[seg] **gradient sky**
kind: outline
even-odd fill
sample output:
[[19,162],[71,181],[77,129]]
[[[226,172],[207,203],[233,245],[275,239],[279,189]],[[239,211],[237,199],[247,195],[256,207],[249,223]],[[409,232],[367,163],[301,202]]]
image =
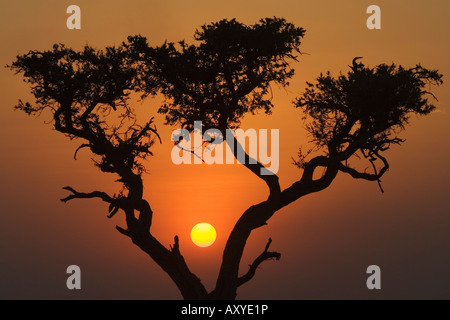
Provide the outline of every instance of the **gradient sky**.
[[[390,169],[382,179],[385,193],[381,194],[376,183],[353,180],[341,173],[328,189],[301,199],[276,213],[267,226],[252,232],[242,259],[241,274],[263,249],[269,236],[273,239],[271,249],[281,252],[281,261],[267,261],[261,265],[254,279],[238,289],[238,299],[450,299],[450,236],[450,194],[449,190],[450,130],[449,114],[450,94],[448,79],[450,72],[450,3],[446,0],[344,1],[266,1],[199,1],[86,1],[21,1],[2,2],[0,12],[0,65],[4,66],[29,50],[45,50],[59,42],[80,50],[86,43],[97,48],[120,43],[129,35],[140,34],[147,37],[151,45],[159,45],[165,41],[192,40],[193,33],[200,25],[226,18],[236,18],[243,23],[252,24],[264,17],[280,16],[307,30],[301,49],[304,53],[294,65],[296,74],[287,90],[274,88],[274,108],[272,116],[260,115],[245,117],[241,128],[280,128],[280,181],[283,189],[299,178],[301,173],[291,162],[299,147],[308,143],[300,113],[291,103],[305,89],[305,81],[313,81],[321,71],[346,72],[354,56],[362,56],[367,65],[396,62],[408,67],[420,62],[425,68],[437,68],[444,76],[444,85],[433,91],[438,98],[439,110],[424,118],[413,117],[402,136],[406,143],[389,151]],[[180,295],[168,276],[129,240],[115,230],[115,225],[125,226],[122,214],[107,220],[107,206],[99,200],[77,200],[64,204],[58,200],[67,194],[61,187],[69,185],[80,191],[102,190],[112,194],[120,190],[112,175],[103,174],[93,166],[87,148],[79,152],[77,162],[72,154],[80,142],[72,141],[52,129],[50,115],[45,113],[35,119],[12,109],[18,99],[33,100],[25,83],[8,69],[0,68],[0,164],[2,169],[0,177],[0,299],[180,299]],[[148,160],[145,180],[145,196],[154,211],[152,232],[167,248],[176,234],[180,237],[180,249],[192,271],[200,277],[208,290],[213,289],[226,239],[235,222],[246,208],[268,196],[265,185],[244,167],[236,165],[210,166],[174,166],[170,159],[172,129],[163,125],[163,116],[155,114],[161,99],[157,98],[134,103],[139,116],[155,115],[163,143],[154,147],[154,157]],[[217,242],[209,248],[198,248],[189,240],[191,226],[203,221],[213,224],[217,231]],[[79,264],[82,274],[82,291],[70,291],[65,287],[67,265]],[[366,268],[373,264],[380,265],[382,273],[382,290],[371,291],[366,288]],[[82,30],[66,29],[66,7],[71,4],[80,5],[82,15]],[[382,14],[382,30],[366,29],[366,8],[371,4],[380,5]]]

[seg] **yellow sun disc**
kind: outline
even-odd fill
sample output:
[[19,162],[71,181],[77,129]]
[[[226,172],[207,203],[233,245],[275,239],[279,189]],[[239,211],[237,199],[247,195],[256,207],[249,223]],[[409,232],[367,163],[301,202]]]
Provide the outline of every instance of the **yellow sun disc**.
[[200,247],[207,247],[211,245],[215,242],[216,238],[216,231],[212,225],[208,223],[199,223],[193,227],[191,231],[191,238],[194,244],[195,244]]

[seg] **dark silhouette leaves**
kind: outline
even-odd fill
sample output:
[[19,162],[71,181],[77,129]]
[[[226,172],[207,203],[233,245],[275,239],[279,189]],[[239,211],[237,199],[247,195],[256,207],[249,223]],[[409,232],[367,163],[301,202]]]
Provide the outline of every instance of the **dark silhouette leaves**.
[[168,124],[178,124],[191,130],[194,120],[201,120],[204,126],[224,129],[237,127],[243,115],[249,112],[254,113],[261,110],[269,114],[273,106],[269,94],[271,82],[284,86],[288,85],[288,80],[295,73],[288,63],[296,59],[295,53],[299,53],[300,40],[306,31],[278,18],[266,18],[249,27],[234,20],[224,20],[204,26],[195,32],[196,45],[189,45],[182,40],[179,44],[167,43],[155,50],[155,61],[163,79],[163,93],[171,100],[160,108],[159,112],[165,114]]
[[[431,85],[442,85],[442,75],[436,70],[428,70],[419,65],[408,69],[401,66],[381,64],[371,68],[356,62],[359,58],[355,58],[348,74],[334,77],[329,73],[319,75],[316,83],[307,83],[307,87],[304,93],[296,102],[296,106],[302,109],[308,122],[306,126],[317,149],[323,150],[330,158],[339,161],[346,161],[341,166],[342,171],[349,173],[355,178],[374,179],[381,176],[374,165],[374,161],[378,159],[382,161],[384,165],[380,172],[384,173],[388,167],[387,160],[380,154],[394,144],[399,144],[404,141],[395,135],[404,128],[412,114],[427,115],[436,108],[428,99],[436,97],[425,89]],[[347,160],[358,152],[361,157],[369,159],[374,169],[374,176],[359,174],[348,166]],[[302,167],[306,163],[305,156],[300,152],[300,160],[296,164]]]

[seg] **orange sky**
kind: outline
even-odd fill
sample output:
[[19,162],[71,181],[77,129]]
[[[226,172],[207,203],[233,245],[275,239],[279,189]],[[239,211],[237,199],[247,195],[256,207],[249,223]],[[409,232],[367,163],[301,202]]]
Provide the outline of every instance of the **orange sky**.
[[[255,231],[250,238],[242,260],[242,273],[264,247],[269,236],[273,239],[272,248],[282,253],[281,261],[263,263],[253,280],[238,290],[239,299],[366,298],[449,298],[450,278],[447,271],[450,266],[448,230],[450,226],[449,179],[449,114],[450,92],[446,78],[450,74],[449,1],[286,1],[136,1],[56,1],[16,1],[2,4],[0,35],[1,39],[0,62],[3,66],[29,50],[45,50],[58,41],[79,50],[85,43],[97,48],[120,43],[129,35],[140,34],[147,37],[151,45],[159,45],[165,41],[192,40],[193,33],[200,25],[225,18],[235,18],[249,25],[264,17],[279,16],[307,30],[301,49],[304,54],[294,66],[296,74],[287,90],[274,88],[274,115],[246,116],[241,128],[280,128],[280,181],[283,189],[299,178],[301,172],[291,164],[299,146],[308,144],[300,114],[290,103],[304,90],[305,81],[313,81],[321,71],[345,72],[353,57],[362,56],[368,65],[396,62],[409,67],[419,62],[428,68],[438,68],[444,75],[444,85],[434,90],[439,100],[438,111],[424,118],[413,118],[402,136],[408,140],[403,146],[393,148],[389,153],[391,168],[383,179],[384,194],[380,194],[376,183],[357,181],[341,174],[327,190],[305,197],[278,212],[266,226]],[[112,220],[107,219],[107,206],[98,200],[79,200],[64,204],[59,201],[66,193],[60,188],[69,185],[81,191],[102,190],[111,193],[120,191],[112,176],[102,174],[93,166],[87,149],[79,152],[77,162],[73,158],[73,152],[79,144],[52,130],[48,113],[34,119],[12,109],[18,99],[31,100],[27,86],[7,68],[0,71],[1,102],[0,117],[1,174],[0,249],[0,298],[134,298],[149,299],[180,298],[175,285],[150,259],[114,228],[116,224],[124,226],[123,217],[118,215]],[[174,235],[179,235],[181,250],[193,272],[200,277],[210,291],[214,286],[225,241],[235,222],[246,208],[268,196],[265,185],[240,165],[194,166],[175,166],[170,160],[172,129],[163,125],[163,116],[155,114],[161,98],[134,103],[139,116],[155,115],[163,144],[153,147],[155,156],[148,161],[145,178],[145,194],[154,212],[152,232],[166,246],[172,243]],[[209,222],[217,229],[217,241],[212,247],[197,248],[189,239],[190,228],[199,222]],[[70,263],[81,266],[83,289],[79,292],[68,291],[65,285],[65,269]],[[365,287],[366,267],[372,264],[380,265],[382,272],[382,290],[374,293]],[[80,5],[82,14],[82,30],[71,31],[66,28],[66,7],[71,4]],[[366,29],[366,9],[369,4],[378,4],[382,11],[382,30]]]

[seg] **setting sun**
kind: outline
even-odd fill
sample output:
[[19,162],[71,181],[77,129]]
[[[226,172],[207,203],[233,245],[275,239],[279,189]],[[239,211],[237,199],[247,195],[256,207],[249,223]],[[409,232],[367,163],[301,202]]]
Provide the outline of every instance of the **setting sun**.
[[195,244],[200,247],[207,247],[211,245],[215,242],[216,238],[216,233],[215,229],[211,224],[207,223],[199,223],[193,227],[191,231],[191,238],[194,244]]

